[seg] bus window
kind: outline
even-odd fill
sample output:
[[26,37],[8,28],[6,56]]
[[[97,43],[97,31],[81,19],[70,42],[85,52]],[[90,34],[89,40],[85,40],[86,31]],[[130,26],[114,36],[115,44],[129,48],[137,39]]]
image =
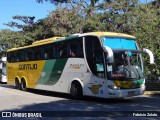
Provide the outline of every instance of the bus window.
[[31,61],[35,59],[32,58],[34,57],[33,54],[33,49],[31,48],[29,48],[25,50],[26,58],[27,61]]
[[52,46],[54,45],[50,44],[47,44],[49,45],[45,45],[43,49],[43,58],[46,59],[52,59],[53,57],[53,47]]
[[53,59],[58,59],[59,57],[59,50],[58,45],[59,44],[55,43],[53,45]]
[[11,56],[11,62],[16,62],[16,51],[9,53],[11,54],[10,58]]
[[8,52],[7,55],[7,60],[10,64],[11,60],[11,52]]
[[82,37],[80,38],[75,38],[71,40],[68,41],[69,46],[68,44],[69,48],[68,46],[69,52],[69,57],[74,57],[83,58],[83,48]]
[[[77,51],[76,48],[77,50],[77,45],[75,40],[70,40],[69,43],[69,57],[77,57]],[[77,42],[78,42],[78,41],[77,40]]]
[[97,77],[104,78],[104,65],[103,58],[103,54],[100,42],[98,38],[94,36],[86,36],[85,39],[86,58],[89,66],[93,74],[97,76]]
[[60,58],[67,58],[68,56],[67,52],[68,54],[67,47],[67,43],[64,41],[60,42],[59,43],[59,54]]
[[22,50],[18,50],[16,53],[16,62],[20,62],[25,60],[24,51]]
[[41,47],[36,47],[33,49],[34,53],[33,51],[34,60],[41,60],[42,58],[42,52]]

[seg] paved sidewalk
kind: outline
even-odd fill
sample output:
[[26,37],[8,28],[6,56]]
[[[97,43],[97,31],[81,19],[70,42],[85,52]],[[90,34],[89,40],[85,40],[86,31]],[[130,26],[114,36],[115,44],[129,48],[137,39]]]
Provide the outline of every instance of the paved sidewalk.
[[145,93],[143,94],[148,95],[160,95],[160,91],[145,91]]

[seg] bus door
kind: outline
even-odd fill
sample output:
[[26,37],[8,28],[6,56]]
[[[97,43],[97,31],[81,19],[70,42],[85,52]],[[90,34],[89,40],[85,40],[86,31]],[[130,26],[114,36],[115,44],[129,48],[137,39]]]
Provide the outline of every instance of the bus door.
[[[98,37],[94,36],[85,36],[85,55],[86,63],[90,72],[91,72],[91,74],[87,74],[86,81],[89,81],[89,83],[87,87],[85,87],[87,88],[85,89],[90,88],[93,94],[98,94],[99,92],[99,90],[97,88],[99,88],[103,86],[105,82],[105,70],[103,56],[103,51],[99,40]],[[95,88],[93,88],[94,86]]]

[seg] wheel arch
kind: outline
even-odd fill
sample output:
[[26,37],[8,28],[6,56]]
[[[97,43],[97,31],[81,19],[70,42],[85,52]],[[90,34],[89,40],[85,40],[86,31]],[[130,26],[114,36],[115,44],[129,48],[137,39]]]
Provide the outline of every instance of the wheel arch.
[[84,85],[82,81],[80,80],[82,79],[76,78],[75,78],[71,80],[69,84],[69,88],[68,91],[70,94],[71,85],[76,82],[77,82],[81,85],[83,93],[84,95]]
[[21,80],[17,75],[14,80],[14,84],[17,79],[20,84],[21,82]]

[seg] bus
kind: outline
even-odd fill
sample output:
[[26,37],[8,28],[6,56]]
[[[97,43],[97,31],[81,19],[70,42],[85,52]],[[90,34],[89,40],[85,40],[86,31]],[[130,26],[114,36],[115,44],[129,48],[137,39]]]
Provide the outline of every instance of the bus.
[[141,49],[139,48],[135,37],[127,34],[110,32],[89,32],[91,33],[75,34],[67,37],[61,38],[55,38],[48,40],[37,41],[37,42],[27,46],[16,48],[14,48],[7,50],[7,67],[8,85],[14,85],[17,89],[26,90],[27,88],[44,90],[70,94],[74,98],[78,99],[84,96],[90,96],[104,98],[121,98],[135,96],[144,94],[145,88],[145,81],[142,54],[144,52],[148,53],[150,60],[150,64],[154,63],[154,59],[153,54],[149,49]]
[[2,57],[1,59],[0,68],[1,66],[0,70],[1,68],[0,81],[2,83],[7,83],[6,69],[6,57]]

